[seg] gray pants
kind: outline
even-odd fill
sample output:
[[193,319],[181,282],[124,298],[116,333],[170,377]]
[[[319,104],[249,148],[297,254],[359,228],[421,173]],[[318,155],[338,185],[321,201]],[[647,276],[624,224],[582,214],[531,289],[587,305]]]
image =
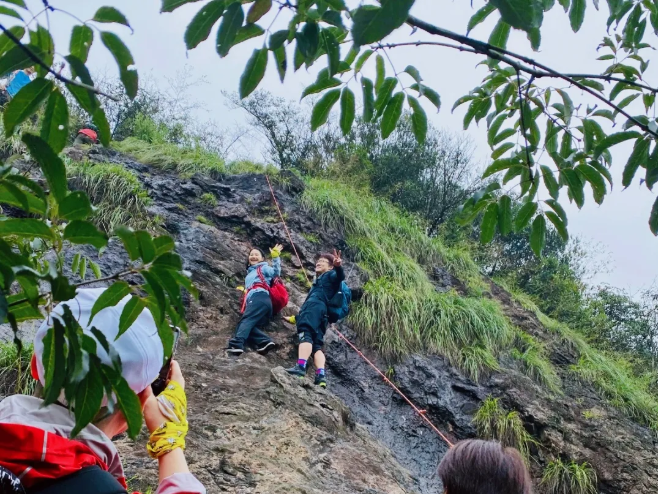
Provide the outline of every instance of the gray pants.
[[272,305],[269,293],[265,292],[255,292],[248,298],[245,310],[236,329],[233,337],[229,342],[229,348],[244,348],[245,343],[249,343],[254,345],[258,348],[262,347],[272,339],[259,328],[267,326],[272,315]]

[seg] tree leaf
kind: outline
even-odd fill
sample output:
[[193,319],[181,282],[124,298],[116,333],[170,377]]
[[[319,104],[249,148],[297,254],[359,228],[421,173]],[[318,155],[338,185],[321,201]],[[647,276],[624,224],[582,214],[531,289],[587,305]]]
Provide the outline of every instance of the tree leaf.
[[338,12],[329,10],[325,12],[322,16],[322,21],[326,23],[337,27],[341,29],[345,29],[345,28],[341,14]]
[[87,263],[87,258],[84,258],[82,261],[81,265],[80,263],[80,278],[84,281],[86,273]]
[[490,243],[493,239],[497,222],[498,216],[498,204],[495,202],[491,202],[488,206],[483,217],[480,234],[480,243],[484,245]]
[[72,273],[76,273],[78,270],[81,257],[82,256],[78,253],[76,254],[75,254],[72,261],[71,268]]
[[65,166],[61,159],[57,156],[46,142],[38,136],[27,133],[23,133],[22,140],[27,147],[33,159],[38,162],[45,177],[46,177],[50,190],[50,194],[58,203],[62,201],[67,194],[68,189]]
[[131,293],[130,287],[126,281],[116,281],[100,294],[92,308],[89,320],[89,325],[96,315],[102,310],[108,307],[115,307],[120,301]]
[[397,85],[398,81],[396,77],[390,77],[385,79],[380,88],[377,92],[377,97],[375,101],[375,109],[378,115],[382,113],[388,104],[392,94]]
[[506,235],[512,232],[513,225],[512,222],[512,200],[508,195],[504,195],[499,198],[498,205],[498,227],[501,235]]
[[119,324],[119,331],[116,338],[117,339],[129,329],[146,307],[146,305],[141,298],[133,295],[124,308],[121,314]]
[[65,227],[63,239],[75,244],[88,244],[93,245],[96,249],[100,249],[106,246],[108,241],[107,237],[103,232],[99,231],[93,223],[81,220],[73,220]]
[[240,98],[243,99],[250,95],[259,85],[265,74],[268,58],[268,51],[265,47],[261,49],[255,49],[245,68],[240,80]]
[[93,273],[96,279],[100,279],[102,277],[102,273],[100,268],[98,264],[92,261],[89,262],[89,263]]
[[489,0],[493,5],[498,8],[502,18],[506,23],[513,27],[527,32],[535,28],[540,28],[543,20],[543,6],[540,0]]
[[[650,139],[646,138],[647,139],[637,139],[632,153],[627,162],[623,171],[622,184],[624,187],[628,187],[631,183],[639,166],[646,166],[649,156]],[[603,182],[602,177],[600,182]]]
[[179,255],[175,253],[170,252],[166,252],[156,258],[153,262],[153,266],[160,268],[173,270],[178,271],[182,270],[182,261]]
[[134,67],[134,60],[128,48],[116,34],[108,32],[101,32],[101,39],[103,43],[113,56],[119,68],[120,78],[123,84],[127,94],[131,100],[136,97],[138,88],[138,74]]
[[613,185],[613,180],[610,172],[604,165],[597,161],[593,160],[589,162],[590,166],[594,167],[597,170],[606,178],[610,185],[612,191]]
[[560,236],[564,241],[564,242],[568,242],[569,238],[568,232],[566,227],[560,217],[554,213],[548,210],[545,214],[554,226]]
[[321,33],[322,46],[327,53],[328,61],[329,75],[332,76],[338,72],[340,63],[340,46],[336,38],[330,30],[324,29]]
[[269,49],[273,51],[283,46],[289,35],[289,30],[280,30],[270,35],[269,42]]
[[137,240],[139,246],[140,256],[144,263],[149,263],[153,261],[155,257],[156,253],[155,245],[151,236],[147,231],[143,230],[139,230],[135,232],[135,236]]
[[0,203],[8,204],[22,209],[27,212],[34,213],[41,215],[45,215],[46,211],[46,201],[31,194],[25,192],[9,181],[0,182]]
[[0,6],[0,15],[6,15],[15,18],[20,19],[22,22],[23,20],[22,16],[19,13],[14,10],[4,6]]
[[[492,45],[501,48],[506,48],[509,35],[511,30],[511,26],[502,19],[500,19],[494,28],[489,38],[488,42]],[[494,60],[493,63],[497,64],[498,60]]]
[[184,39],[187,49],[190,50],[195,48],[209,37],[211,31],[216,22],[220,19],[225,9],[225,0],[213,0],[202,7],[198,13],[193,18],[187,27],[184,35]]
[[658,197],[654,203],[651,212],[649,220],[649,224],[651,232],[656,236],[658,236]]
[[418,143],[422,145],[425,141],[428,130],[428,123],[427,116],[422,106],[417,99],[409,95],[407,98],[409,105],[413,111],[412,116],[412,129]]
[[172,12],[176,9],[183,5],[190,3],[200,1],[198,0],[162,0],[162,6],[160,11],[161,13]]
[[404,72],[408,74],[419,84],[421,83],[423,79],[422,78],[417,68],[411,65],[410,65],[405,68]]
[[61,93],[57,88],[50,93],[41,128],[41,138],[46,141],[55,153],[61,152],[66,145],[68,137],[68,130],[69,118],[68,105],[65,97]]
[[102,107],[98,107],[94,112],[92,116],[92,120],[94,124],[98,129],[98,135],[101,142],[104,146],[109,146],[111,138],[111,134],[110,125],[108,121],[104,111]]
[[[54,42],[49,30],[39,24],[35,30],[29,31],[30,43],[41,48],[41,59],[46,66],[52,66],[54,59]],[[38,64],[34,66],[39,77],[46,77],[48,70],[44,67]]]
[[101,406],[104,393],[103,383],[100,374],[100,370],[94,365],[90,365],[89,371],[83,380],[76,387],[74,406],[75,408],[75,426],[69,435],[73,438],[85,427],[90,423],[98,412]]
[[331,110],[336,103],[340,99],[341,91],[338,89],[334,89],[324,94],[322,98],[315,104],[312,111],[311,122],[312,131],[316,130],[327,122]]
[[641,135],[640,133],[633,131],[623,131],[625,132],[620,132],[609,135],[605,138],[596,146],[595,153],[595,158],[600,157],[603,151],[615,145],[630,139],[638,139]]
[[429,87],[421,83],[419,84],[413,84],[410,89],[418,91],[421,95],[425,97],[431,101],[437,109],[437,112],[440,111],[441,106],[441,102],[440,95],[436,91]]
[[123,376],[110,367],[103,365],[104,373],[109,376],[112,387],[117,400],[117,403],[125,418],[128,425],[128,434],[130,438],[135,439],[138,435],[142,426],[142,410],[140,402],[137,396],[130,387]]
[[[239,30],[242,26],[244,19],[244,13],[241,2],[237,1],[230,4],[227,8],[219,27],[217,38],[217,52],[223,59],[229,52],[234,43],[236,37]],[[267,56],[265,56],[265,60],[267,60]]]
[[591,184],[594,199],[596,203],[600,205],[602,203],[607,192],[604,180],[601,174],[594,168],[587,164],[579,164],[575,169],[583,178]]
[[66,378],[66,364],[65,353],[66,344],[64,336],[66,331],[59,318],[53,318],[53,327],[48,330],[44,342],[44,357],[43,361],[45,374],[44,406],[55,403],[58,399]]
[[351,130],[355,117],[355,95],[347,86],[342,90],[341,97],[341,110],[340,125],[343,135],[347,135]]
[[520,232],[526,228],[532,218],[535,214],[538,208],[537,203],[533,202],[528,202],[521,207],[517,213],[514,223],[514,229],[516,233]]
[[129,255],[130,260],[134,261],[140,258],[139,243],[138,245],[137,239],[133,231],[123,226],[120,226],[116,228],[114,233],[121,239],[125,249]]
[[97,22],[106,23],[116,23],[124,25],[132,29],[126,17],[119,11],[115,7],[103,6],[98,9],[95,14],[92,20]]
[[509,168],[516,167],[522,168],[526,166],[520,162],[519,162],[518,158],[503,158],[495,161],[487,167],[482,176],[483,179]]
[[282,46],[273,51],[276,63],[277,70],[282,84],[284,81],[287,69],[287,61],[286,50],[284,46]]
[[[240,28],[238,32],[234,41],[233,46],[235,46],[243,42],[256,37],[263,35],[265,31],[262,27],[255,24],[249,24]],[[285,49],[283,51],[285,54]]]
[[584,184],[575,170],[568,168],[561,170],[561,173],[567,183],[568,189],[576,204],[579,209],[584,205]]
[[491,158],[494,160],[496,160],[502,156],[509,150],[515,147],[515,143],[505,143],[498,148],[492,153]]
[[507,114],[503,113],[498,116],[493,122],[490,126],[488,132],[488,142],[491,147],[493,147],[494,140],[497,135],[500,128],[504,122],[507,118]]
[[6,137],[10,137],[14,132],[17,126],[21,124],[37,111],[42,104],[49,96],[53,90],[53,85],[52,81],[41,78],[37,78],[22,88],[9,102],[6,106],[4,113],[4,119],[5,133]]
[[484,7],[480,8],[470,19],[467,26],[467,31],[466,35],[468,36],[471,30],[484,21],[496,8],[493,3],[487,3]]
[[571,0],[571,7],[569,13],[570,23],[573,31],[578,33],[583,23],[585,14],[586,6],[586,0]]
[[382,2],[382,7],[364,6],[359,7],[352,15],[353,24],[352,29],[352,35],[354,42],[357,46],[362,46],[380,41],[396,29],[402,26],[406,21],[408,17],[410,9],[414,3],[414,0],[389,0]]
[[553,174],[553,173],[549,167],[545,165],[541,165],[540,167],[542,174],[544,183],[551,197],[556,200],[559,198],[559,185]]
[[384,111],[380,126],[383,139],[387,139],[396,127],[402,113],[405,97],[403,92],[397,92],[390,100]]
[[361,78],[363,93],[363,119],[365,123],[369,123],[372,119],[374,115],[374,86],[372,81],[365,77]]
[[374,53],[373,50],[368,49],[362,54],[361,55],[356,62],[354,70],[355,70],[355,74],[358,74],[361,70],[366,62],[371,56]]
[[532,249],[536,256],[540,257],[546,243],[546,220],[544,215],[540,213],[534,220],[532,224],[531,232],[530,237],[530,245]]
[[551,199],[547,199],[549,200],[543,201],[552,208],[557,214],[561,219],[565,226],[568,224],[568,219],[566,213],[558,201]]
[[249,10],[247,16],[247,23],[254,23],[261,19],[263,16],[269,12],[272,6],[272,0],[256,0]]
[[20,237],[35,237],[47,239],[55,238],[53,232],[43,221],[37,219],[25,218],[16,219],[12,218],[0,222],[0,237],[3,237],[13,235]]
[[[14,46],[0,57],[0,77],[3,77],[12,72],[30,67],[34,65],[34,62],[21,47]],[[33,53],[41,58],[44,56],[43,50],[38,46],[32,44],[28,44],[24,46]]]
[[376,58],[376,75],[375,86],[374,86],[376,94],[378,94],[383,83],[385,79],[385,65],[384,58],[378,54]]
[[306,60],[314,60],[319,48],[320,42],[320,32],[318,24],[314,22],[307,22],[304,26],[301,32],[298,32],[295,37],[297,41],[297,45],[300,51]]
[[342,84],[340,80],[334,77],[335,78],[324,78],[309,86],[303,91],[302,95],[302,99],[309,95],[316,94],[321,92],[327,89],[339,86]]
[[80,220],[85,219],[90,216],[93,212],[92,206],[86,193],[81,191],[74,191],[67,195],[60,204],[59,209],[59,215],[63,218],[69,220]]
[[171,251],[175,249],[175,244],[173,240],[170,236],[166,235],[161,235],[153,239],[154,246],[156,250],[156,256],[159,256],[163,254]]
[[69,48],[70,54],[83,63],[87,62],[89,51],[92,45],[94,37],[93,31],[89,26],[83,25],[75,25],[72,31]]

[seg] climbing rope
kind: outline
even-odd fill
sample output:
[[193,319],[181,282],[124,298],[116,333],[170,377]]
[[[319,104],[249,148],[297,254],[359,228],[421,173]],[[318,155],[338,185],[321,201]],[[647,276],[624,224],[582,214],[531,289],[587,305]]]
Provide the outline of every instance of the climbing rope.
[[[438,436],[451,448],[455,446],[431,421],[426,415],[426,410],[421,410],[371,361],[349,340],[340,332],[335,324],[332,324],[333,329],[343,341],[345,341],[364,361],[371,366],[396,393],[401,396]],[[277,210],[295,254],[304,273],[308,282],[311,282],[304,268],[282,213],[273,188],[268,175],[266,177]]]

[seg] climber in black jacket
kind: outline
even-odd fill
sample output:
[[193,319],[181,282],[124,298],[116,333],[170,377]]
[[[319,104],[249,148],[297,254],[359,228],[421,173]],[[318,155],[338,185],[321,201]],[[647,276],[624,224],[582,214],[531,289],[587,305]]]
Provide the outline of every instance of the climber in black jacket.
[[296,365],[286,370],[290,374],[298,376],[302,378],[306,376],[307,364],[308,359],[313,355],[316,371],[315,384],[326,388],[325,365],[325,357],[322,351],[327,324],[328,305],[330,300],[335,296],[340,289],[341,283],[345,279],[340,252],[334,250],[334,254],[321,254],[316,261],[316,279],[302,307],[298,316],[289,318],[289,322],[296,323],[299,339],[298,360]]

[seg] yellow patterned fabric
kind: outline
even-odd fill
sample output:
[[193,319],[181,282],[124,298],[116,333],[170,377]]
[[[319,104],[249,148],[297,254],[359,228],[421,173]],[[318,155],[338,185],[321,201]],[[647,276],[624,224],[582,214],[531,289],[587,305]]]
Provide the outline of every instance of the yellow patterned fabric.
[[177,448],[185,449],[185,437],[188,431],[187,412],[187,401],[185,393],[180,384],[174,381],[170,381],[165,389],[157,398],[160,411],[165,417],[167,421],[152,432],[147,447],[147,451],[152,458],[157,458]]

